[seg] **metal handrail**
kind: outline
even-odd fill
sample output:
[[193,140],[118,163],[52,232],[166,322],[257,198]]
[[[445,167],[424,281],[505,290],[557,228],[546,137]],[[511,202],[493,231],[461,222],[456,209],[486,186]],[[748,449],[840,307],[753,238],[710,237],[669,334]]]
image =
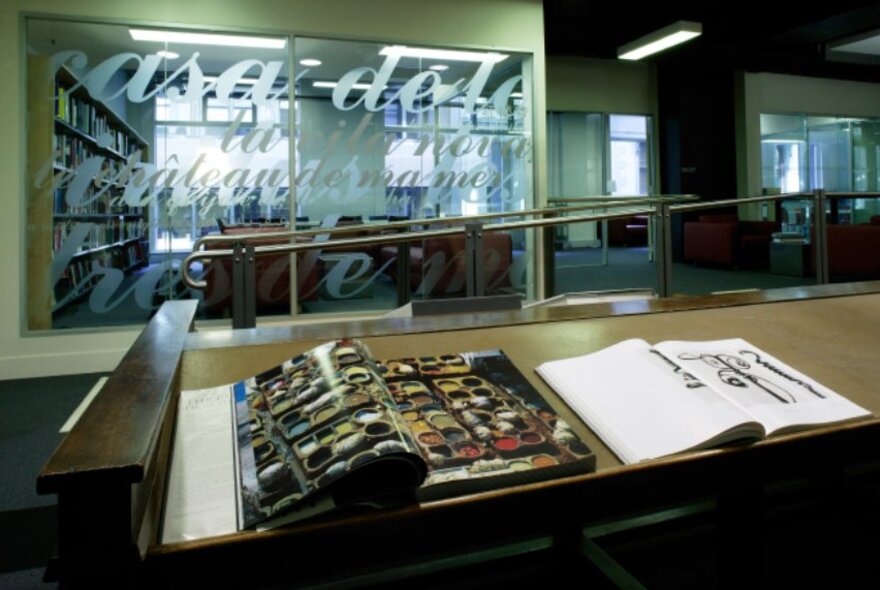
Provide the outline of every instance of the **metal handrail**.
[[[466,234],[467,230],[464,226],[435,230],[424,230],[329,241],[316,241],[295,243],[262,245],[254,247],[254,254],[291,253],[320,249],[340,249],[344,247],[383,244],[396,244],[440,237],[447,237]],[[620,212],[552,218],[536,220],[491,224],[483,227],[483,231],[504,231],[537,227],[546,227],[565,224],[607,220],[643,214],[655,214],[657,209],[637,209]],[[235,250],[229,249],[195,250],[184,259],[182,267],[182,280],[189,287],[201,290],[207,288],[207,281],[198,281],[189,274],[190,265],[197,260],[209,260],[233,256]],[[261,234],[237,235],[239,239],[247,237],[265,239],[273,236],[270,232]],[[290,237],[286,233],[277,237]]]
[[424,226],[458,224],[462,225],[487,219],[492,219],[538,215],[557,215],[563,213],[610,207],[631,206],[695,200],[700,198],[694,194],[677,195],[636,196],[632,197],[591,196],[568,199],[551,199],[550,202],[590,202],[587,204],[564,207],[551,207],[537,208],[518,211],[488,213],[463,216],[411,219],[378,224],[362,224],[348,225],[330,228],[319,228],[307,230],[287,230],[283,231],[209,235],[198,238],[193,245],[193,251],[200,250],[203,245],[210,243],[231,243],[245,241],[249,239],[274,239],[300,237],[309,237],[317,235],[356,233],[377,233],[397,229],[404,229],[416,225]]
[[850,198],[880,198],[880,192],[836,192],[834,193],[826,193],[826,197],[831,199]]
[[[182,281],[190,288],[207,289],[207,280],[198,281],[189,274],[194,261],[232,257],[240,279],[233,278],[234,285],[240,283],[238,294],[233,293],[233,304],[239,299],[248,302],[237,307],[233,319],[233,327],[251,327],[256,324],[252,298],[247,296],[254,283],[253,269],[254,257],[259,254],[278,254],[325,249],[342,249],[361,246],[398,244],[399,260],[408,260],[406,243],[428,239],[464,235],[466,244],[468,297],[482,295],[482,235],[486,232],[506,231],[610,220],[638,215],[653,215],[656,237],[654,253],[658,271],[658,295],[665,298],[670,292],[672,259],[671,215],[675,213],[755,203],[775,202],[793,199],[812,200],[817,211],[825,211],[829,199],[850,198],[880,198],[880,193],[827,193],[820,189],[812,193],[791,193],[690,203],[681,203],[698,199],[695,195],[663,195],[647,197],[576,197],[551,199],[550,203],[582,203],[578,205],[563,207],[549,207],[511,212],[498,212],[456,217],[405,220],[380,224],[349,225],[337,228],[319,228],[315,230],[233,234],[203,237],[194,244],[194,251],[183,260]],[[816,281],[821,284],[829,281],[825,215],[816,215],[815,221]],[[250,241],[304,237],[319,237],[311,241],[256,245]],[[533,216],[539,219],[483,224],[481,221]],[[330,234],[354,233],[382,234],[329,240]],[[201,249],[209,243],[234,243],[235,249]],[[572,212],[603,209],[602,213],[568,216],[563,215]],[[439,224],[455,226],[436,229],[412,230],[418,226],[431,226]],[[553,234],[544,232],[545,245]],[[385,233],[390,229],[405,229],[396,233]]]
[[[561,197],[552,197],[548,199],[548,203],[552,203],[557,202],[561,203],[574,202],[591,202],[595,200],[618,201],[629,201],[643,199],[647,198],[643,195],[608,195],[604,196]],[[694,194],[663,194],[659,195],[652,195],[648,198],[659,202],[689,200],[698,200],[700,197]]]
[[[752,203],[765,202],[773,202],[792,199],[797,199],[810,200],[815,199],[817,193],[807,192],[796,192],[794,193],[783,193],[776,195],[770,195],[754,197],[749,197],[719,200],[685,204],[671,205],[669,211],[675,213],[714,208],[725,206],[733,206]],[[880,198],[880,192],[838,192],[834,193],[825,193],[825,199],[860,198]]]
[[709,201],[677,205],[669,205],[670,212],[675,213],[729,206],[763,202],[772,202],[793,199],[814,199],[814,193],[785,193],[783,194],[729,199]]

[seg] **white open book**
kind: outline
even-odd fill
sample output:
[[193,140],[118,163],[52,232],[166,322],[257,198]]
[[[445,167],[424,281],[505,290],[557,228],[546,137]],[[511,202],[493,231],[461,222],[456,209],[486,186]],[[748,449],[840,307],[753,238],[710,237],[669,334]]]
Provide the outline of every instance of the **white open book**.
[[759,439],[770,435],[871,416],[869,412],[742,339],[696,342],[668,341],[652,346],[644,340],[630,339],[592,354],[543,363],[536,370],[623,462],[632,463],[688,450],[702,449],[741,439]]

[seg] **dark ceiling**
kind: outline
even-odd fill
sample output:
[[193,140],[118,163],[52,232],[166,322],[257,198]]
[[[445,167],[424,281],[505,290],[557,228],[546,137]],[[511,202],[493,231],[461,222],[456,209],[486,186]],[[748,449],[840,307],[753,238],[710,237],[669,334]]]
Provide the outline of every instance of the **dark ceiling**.
[[751,70],[762,70],[852,78],[880,81],[880,71],[877,67],[827,60],[825,50],[829,43],[880,29],[880,2],[837,0],[815,3],[795,3],[748,0],[737,2],[657,2],[646,4],[607,0],[598,1],[576,0],[544,0],[546,46],[548,55],[571,55],[616,59],[616,48],[641,36],[680,20],[690,20],[702,23],[703,35],[695,40],[653,58],[662,63],[716,64]]

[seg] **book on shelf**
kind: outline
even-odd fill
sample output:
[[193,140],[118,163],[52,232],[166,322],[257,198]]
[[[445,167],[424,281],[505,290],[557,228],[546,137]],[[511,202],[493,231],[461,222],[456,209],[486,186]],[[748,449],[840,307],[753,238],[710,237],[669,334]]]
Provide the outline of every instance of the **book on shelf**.
[[652,345],[641,339],[630,339],[596,352],[582,356],[547,362],[537,367],[536,371],[569,405],[624,463],[633,463],[685,451],[703,449],[735,441],[754,441],[770,436],[868,417],[871,413],[743,339],[708,341],[667,341]]
[[[357,340],[346,339],[327,343],[244,381],[222,387],[181,392],[163,539],[167,542],[255,527],[279,524],[311,514],[346,507],[379,507],[428,500],[593,471],[596,457],[500,350],[492,350],[376,362],[367,347]],[[210,480],[186,469],[195,466],[193,445],[218,456],[206,462],[212,465],[234,454],[233,469],[216,467]],[[202,500],[208,493],[198,486],[217,485],[216,496],[226,496],[209,518]],[[192,418],[192,412],[206,412],[207,405],[227,410],[226,418]],[[213,423],[215,440],[197,430]],[[223,484],[215,475],[224,472]]]

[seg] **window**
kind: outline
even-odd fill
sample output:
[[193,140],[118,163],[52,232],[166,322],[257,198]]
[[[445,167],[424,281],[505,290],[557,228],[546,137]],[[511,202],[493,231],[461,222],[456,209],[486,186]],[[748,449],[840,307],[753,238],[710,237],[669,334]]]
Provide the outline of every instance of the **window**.
[[[275,37],[276,49],[235,49],[215,44],[189,44],[134,40],[127,26],[27,18],[29,95],[27,102],[30,169],[28,246],[33,269],[28,284],[30,329],[82,328],[144,323],[164,300],[191,297],[202,298],[202,314],[206,316],[211,304],[203,292],[189,292],[181,283],[180,262],[199,237],[217,231],[218,221],[287,216],[290,200],[286,117],[287,39]],[[220,271],[205,267],[204,274]]]
[[[301,229],[350,223],[517,211],[533,206],[530,55],[305,38],[265,37],[274,48],[248,48],[134,40],[126,25],[64,21],[35,17],[27,18],[28,71],[29,235],[28,326],[33,330],[143,324],[165,299],[199,298],[201,318],[227,317],[231,311],[230,265],[214,261],[194,270],[210,284],[206,291],[187,290],[181,280],[181,262],[199,238],[219,231]],[[394,246],[263,257],[257,280],[258,315],[383,310],[399,304]],[[486,241],[490,287],[526,294],[532,260],[525,254],[530,238],[520,231]],[[412,297],[449,297],[463,293],[456,249],[431,252],[427,243],[406,288]],[[289,43],[294,43],[295,68],[288,63]]]

